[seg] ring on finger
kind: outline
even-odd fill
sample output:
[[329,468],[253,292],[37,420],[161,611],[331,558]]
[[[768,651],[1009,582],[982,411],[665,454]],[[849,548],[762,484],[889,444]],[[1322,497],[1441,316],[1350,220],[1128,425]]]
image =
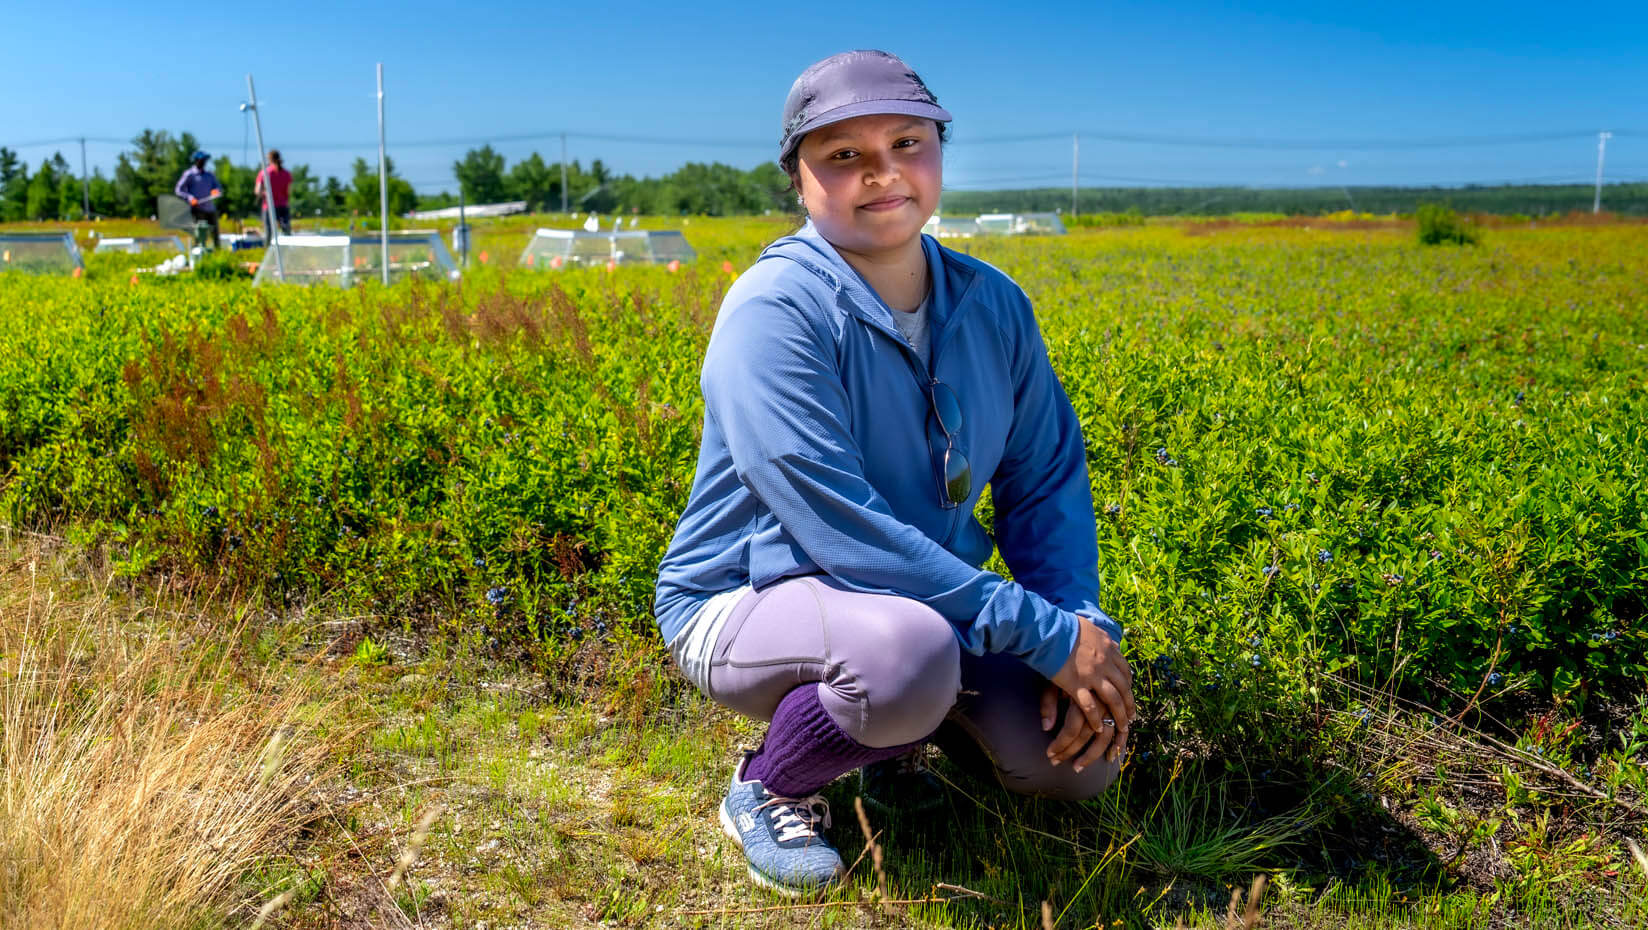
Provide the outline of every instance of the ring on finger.
[[1102,719],[1102,724],[1107,728],[1113,728],[1115,725],[1115,720],[1109,716]]

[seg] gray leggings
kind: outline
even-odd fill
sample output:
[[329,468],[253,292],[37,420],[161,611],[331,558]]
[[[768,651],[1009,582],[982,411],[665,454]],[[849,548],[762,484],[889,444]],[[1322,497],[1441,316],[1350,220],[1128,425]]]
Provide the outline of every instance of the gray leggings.
[[788,579],[744,597],[727,620],[715,646],[710,673],[710,698],[753,719],[770,720],[781,698],[795,687],[816,682],[823,707],[845,732],[864,746],[887,747],[932,738],[948,756],[980,774],[993,770],[1005,787],[1017,793],[1065,799],[1084,799],[1099,794],[1115,780],[1120,764],[1100,761],[1075,774],[1071,762],[1052,767],[1044,754],[1053,734],[1041,731],[1039,697],[1048,681],[1016,658],[1000,655],[973,656],[961,651],[952,625],[925,604],[904,597],[851,592],[824,575]]

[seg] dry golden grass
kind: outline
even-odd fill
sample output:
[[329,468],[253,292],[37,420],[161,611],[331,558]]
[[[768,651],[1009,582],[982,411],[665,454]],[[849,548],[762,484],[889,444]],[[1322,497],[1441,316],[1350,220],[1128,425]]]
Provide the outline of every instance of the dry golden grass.
[[246,887],[249,871],[281,855],[308,818],[309,797],[323,770],[327,750],[311,724],[320,695],[290,675],[279,678],[236,660],[232,634],[194,637],[155,619],[161,614],[98,591],[64,596],[60,575],[40,570],[39,553],[5,553],[0,592],[0,928],[173,928],[237,923],[284,890]]

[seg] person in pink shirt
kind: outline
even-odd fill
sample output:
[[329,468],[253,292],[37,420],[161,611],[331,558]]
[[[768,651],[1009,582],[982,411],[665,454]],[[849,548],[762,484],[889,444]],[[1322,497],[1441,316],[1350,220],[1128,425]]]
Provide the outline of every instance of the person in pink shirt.
[[[292,179],[291,173],[283,167],[281,154],[278,149],[270,149],[268,153],[268,164],[259,172],[254,185],[254,195],[260,198],[260,214],[263,219],[265,240],[271,239],[270,217],[272,213],[283,234],[291,235],[289,196]],[[272,211],[268,203],[272,198]]]

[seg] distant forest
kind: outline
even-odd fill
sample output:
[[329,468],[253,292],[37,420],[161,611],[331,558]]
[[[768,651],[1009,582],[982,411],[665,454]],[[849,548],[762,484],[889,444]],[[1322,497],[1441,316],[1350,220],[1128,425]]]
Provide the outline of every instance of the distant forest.
[[[179,176],[190,166],[189,155],[201,146],[189,131],[176,135],[147,129],[132,139],[130,150],[119,153],[111,176],[95,169],[85,184],[60,152],[42,161],[34,170],[13,151],[0,146],[0,221],[82,220],[89,201],[90,217],[148,217],[156,212],[156,197],[172,193]],[[371,217],[379,211],[379,188],[375,166],[357,157],[347,183],[332,176],[320,181],[305,165],[286,159],[286,167],[292,174],[291,205],[298,216],[346,214],[354,210]],[[236,165],[228,157],[216,157],[208,165],[224,187],[219,209],[230,217],[252,216],[259,209],[253,194],[257,165]],[[390,161],[388,191],[391,210],[397,213],[412,209],[418,199],[411,186],[397,175]]]
[[[481,146],[453,164],[453,191],[420,195],[397,172],[392,158],[388,160],[388,199],[391,214],[456,205],[458,183],[470,204],[522,200],[532,212],[552,212],[565,203],[571,211],[607,213],[636,211],[649,214],[725,215],[779,212],[795,208],[786,177],[774,162],[746,170],[722,164],[689,163],[662,178],[639,178],[611,173],[599,158],[587,164],[571,160],[565,169],[535,153],[510,165],[491,146]],[[92,217],[147,217],[155,212],[156,196],[171,193],[179,176],[189,165],[188,155],[200,146],[192,133],[145,130],[132,140],[131,149],[118,155],[112,176],[95,169],[85,186],[62,153],[55,153],[33,169],[14,151],[0,146],[0,221],[81,220],[88,200]],[[292,173],[291,204],[296,217],[359,215],[367,219],[379,213],[379,186],[375,163],[355,158],[349,179],[320,178],[298,159],[301,153],[287,151],[284,165]],[[218,156],[209,165],[224,186],[219,208],[229,217],[250,217],[259,209],[252,189],[258,168]]]
[[[1278,213],[1292,215],[1317,215],[1346,210],[1379,214],[1414,213],[1420,203],[1446,203],[1460,211],[1489,214],[1538,216],[1591,210],[1595,188],[1590,185],[1512,185],[1448,187],[1327,187],[1287,189],[1236,187],[1156,187],[1084,188],[1079,191],[1078,214],[1135,212],[1147,215],[1225,215],[1237,213]],[[1067,187],[995,191],[946,191],[941,204],[941,212],[960,215],[991,212],[1069,212],[1072,191]],[[1602,191],[1602,208],[1616,214],[1648,216],[1648,183],[1604,184]]]
[[[389,165],[389,208],[393,214],[457,204],[459,184],[469,204],[521,200],[534,212],[553,212],[564,203],[573,211],[607,213],[634,211],[651,215],[727,215],[795,212],[795,198],[781,169],[770,161],[747,170],[723,164],[689,163],[661,178],[640,178],[612,173],[600,160],[568,163],[563,194],[561,165],[534,153],[511,164],[489,145],[469,150],[452,167],[454,183],[450,191],[420,194]],[[1422,202],[1445,203],[1466,212],[1536,216],[1590,210],[1594,193],[1590,185],[1520,185],[1516,186],[1255,188],[1251,187],[1156,187],[1084,188],[1079,193],[1079,214],[1210,215],[1253,213],[1316,215],[1347,210],[1372,213],[1413,213]],[[32,168],[15,152],[0,146],[0,221],[80,220],[88,200],[92,217],[146,217],[155,212],[155,196],[170,192],[197,144],[193,134],[143,130],[118,157],[111,176],[95,170],[85,186],[60,152]],[[357,157],[347,179],[317,177],[289,150],[286,165],[293,175],[291,202],[297,216],[376,216],[380,189],[374,164]],[[1068,187],[993,191],[946,191],[940,211],[954,216],[994,212],[1069,211],[1072,197]],[[252,216],[258,208],[251,191],[256,169],[219,156],[210,165],[224,186],[223,211],[230,216]],[[1648,182],[1604,185],[1603,208],[1618,215],[1648,216]]]

